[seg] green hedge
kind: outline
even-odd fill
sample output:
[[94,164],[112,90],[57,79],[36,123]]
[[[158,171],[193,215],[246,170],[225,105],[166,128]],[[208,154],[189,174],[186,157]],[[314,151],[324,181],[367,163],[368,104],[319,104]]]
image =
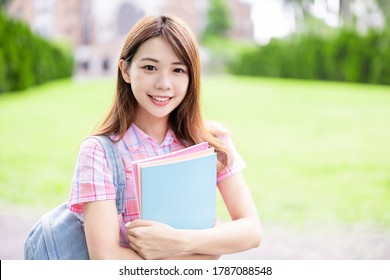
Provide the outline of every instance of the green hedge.
[[70,77],[73,72],[73,58],[71,52],[59,47],[32,33],[26,25],[20,22],[8,18],[0,11],[0,92],[21,90],[33,85],[60,78]]
[[370,31],[367,35],[360,35],[354,31],[346,30],[341,30],[335,34],[327,37],[310,34],[295,35],[287,39],[272,39],[269,44],[245,50],[236,56],[239,58],[232,62],[229,67],[229,71],[234,74],[306,79],[330,80],[367,83],[390,84],[390,32],[385,31],[381,32]]

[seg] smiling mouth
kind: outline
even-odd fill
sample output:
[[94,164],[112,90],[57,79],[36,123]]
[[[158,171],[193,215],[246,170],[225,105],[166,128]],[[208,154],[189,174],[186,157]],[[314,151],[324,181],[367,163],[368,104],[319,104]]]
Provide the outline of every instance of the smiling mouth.
[[168,101],[174,97],[157,96],[149,96],[154,100],[160,102],[164,102]]

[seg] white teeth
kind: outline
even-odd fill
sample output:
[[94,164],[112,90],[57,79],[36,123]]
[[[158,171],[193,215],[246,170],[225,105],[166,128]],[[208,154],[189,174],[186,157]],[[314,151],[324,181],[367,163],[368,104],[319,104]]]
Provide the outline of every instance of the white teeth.
[[153,99],[159,101],[159,102],[163,102],[168,100],[171,98],[167,97],[158,97],[152,96]]

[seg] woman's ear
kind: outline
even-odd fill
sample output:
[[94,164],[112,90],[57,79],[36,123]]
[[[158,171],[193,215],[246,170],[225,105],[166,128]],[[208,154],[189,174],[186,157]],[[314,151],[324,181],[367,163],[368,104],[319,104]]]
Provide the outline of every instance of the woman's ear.
[[126,61],[122,59],[121,58],[118,64],[119,67],[123,78],[126,82],[130,84],[131,82],[130,76],[129,73],[129,69],[128,65]]

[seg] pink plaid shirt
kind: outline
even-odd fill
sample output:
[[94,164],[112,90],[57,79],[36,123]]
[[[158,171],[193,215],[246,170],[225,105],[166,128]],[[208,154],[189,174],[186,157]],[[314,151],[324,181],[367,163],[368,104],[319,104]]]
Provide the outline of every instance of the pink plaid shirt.
[[[113,184],[112,175],[109,169],[102,147],[98,141],[94,139],[86,139],[81,145],[72,182],[70,196],[68,202],[68,208],[72,211],[79,213],[83,213],[83,203],[102,200],[116,200],[115,189]],[[135,125],[132,124],[122,139],[115,144],[122,158],[126,175],[125,210],[120,220],[121,226],[121,244],[126,247],[127,243],[126,231],[124,225],[128,222],[139,218],[139,208],[133,180],[132,162],[138,160],[150,157],[172,152],[185,148],[175,137],[171,130],[168,131],[161,145],[154,138],[149,136]],[[232,157],[229,164],[225,169],[218,173],[217,181],[219,182],[240,171],[245,167],[245,163],[241,157],[237,152],[230,138],[226,137],[225,142],[231,151]]]

